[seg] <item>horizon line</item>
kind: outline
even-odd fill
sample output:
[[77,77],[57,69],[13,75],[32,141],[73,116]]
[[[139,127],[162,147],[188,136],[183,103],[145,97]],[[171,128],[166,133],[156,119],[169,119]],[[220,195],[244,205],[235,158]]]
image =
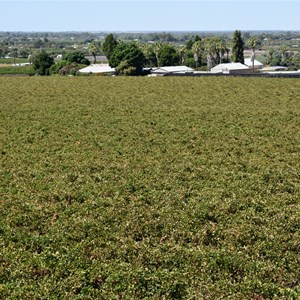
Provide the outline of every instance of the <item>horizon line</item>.
[[185,32],[231,32],[237,30],[248,32],[299,32],[300,34],[300,29],[243,29],[235,28],[237,29],[217,30],[219,29],[195,30],[196,29],[190,30],[166,30],[162,29],[158,30],[0,30],[0,33],[10,32],[19,33],[46,33],[44,32],[50,33],[50,32],[54,33],[75,32],[82,33],[86,32],[91,33],[109,33],[107,32],[114,33],[145,33],[168,32],[172,32],[176,33]]

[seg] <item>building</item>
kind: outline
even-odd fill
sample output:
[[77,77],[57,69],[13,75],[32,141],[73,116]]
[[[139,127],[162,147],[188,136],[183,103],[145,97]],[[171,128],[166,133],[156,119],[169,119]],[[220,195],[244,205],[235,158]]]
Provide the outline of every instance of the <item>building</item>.
[[[265,66],[262,63],[256,60],[254,60],[254,68],[255,70],[259,70],[263,68]],[[251,59],[252,58],[245,58],[244,63],[244,65],[248,66],[251,70],[253,67],[253,63]]]
[[216,66],[211,69],[211,73],[215,73],[232,74],[239,74],[250,73],[252,70],[247,66],[243,64],[239,63],[223,63]]
[[266,74],[268,74],[276,77],[280,77],[295,78],[300,78],[300,70],[295,71],[279,70],[281,71],[276,70],[278,71],[265,71],[261,73]]
[[161,75],[161,76],[165,75],[178,74],[193,73],[194,71],[193,69],[186,66],[166,66],[164,67],[158,67],[150,69],[150,73],[153,75]]
[[93,73],[97,74],[104,73],[115,73],[115,68],[111,68],[108,64],[92,64],[84,68],[79,70],[80,73]]
[[269,67],[265,67],[260,71],[264,72],[268,72],[283,71],[287,71],[288,69],[288,67],[280,66],[267,66]]

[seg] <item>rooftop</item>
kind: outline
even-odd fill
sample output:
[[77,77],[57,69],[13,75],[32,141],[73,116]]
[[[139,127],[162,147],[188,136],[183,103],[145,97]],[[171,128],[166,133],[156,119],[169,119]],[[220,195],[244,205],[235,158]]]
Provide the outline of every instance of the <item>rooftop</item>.
[[92,64],[84,68],[79,70],[79,72],[84,73],[108,73],[115,72],[115,68],[111,68],[108,64]]
[[248,70],[249,68],[249,67],[243,64],[239,63],[224,63],[216,66],[211,69],[211,72],[224,72],[234,70]]
[[[244,60],[244,64],[247,66],[251,67],[253,66],[253,62],[252,62],[251,58],[245,58]],[[258,67],[262,67],[263,65],[262,63],[256,60],[254,60],[254,66]]]
[[162,67],[152,68],[152,73],[170,73],[187,72],[191,72],[195,71],[193,69],[186,66],[166,66]]

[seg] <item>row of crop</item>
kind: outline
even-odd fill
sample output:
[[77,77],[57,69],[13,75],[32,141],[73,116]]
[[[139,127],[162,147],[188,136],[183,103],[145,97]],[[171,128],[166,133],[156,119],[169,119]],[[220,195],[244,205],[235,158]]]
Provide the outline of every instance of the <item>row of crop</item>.
[[16,66],[12,66],[10,67],[6,67],[0,68],[0,75],[34,75],[35,73],[34,68],[33,70],[32,66],[20,66],[14,67]]

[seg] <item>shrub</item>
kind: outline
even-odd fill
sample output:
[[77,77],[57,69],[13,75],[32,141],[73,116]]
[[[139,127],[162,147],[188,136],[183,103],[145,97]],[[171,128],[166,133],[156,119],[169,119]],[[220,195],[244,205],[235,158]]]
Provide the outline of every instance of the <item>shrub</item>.
[[87,59],[85,57],[83,53],[76,51],[77,52],[72,52],[67,54],[63,56],[63,60],[64,60],[70,63],[75,63],[85,65],[90,65],[90,61]]
[[54,59],[44,51],[42,51],[40,52],[35,54],[32,59],[32,64],[34,69],[38,75],[49,75],[51,66],[54,64]]
[[62,60],[55,63],[55,64],[51,66],[50,70],[50,74],[52,75],[61,73],[60,72],[60,70],[68,64],[68,61],[64,60]]

